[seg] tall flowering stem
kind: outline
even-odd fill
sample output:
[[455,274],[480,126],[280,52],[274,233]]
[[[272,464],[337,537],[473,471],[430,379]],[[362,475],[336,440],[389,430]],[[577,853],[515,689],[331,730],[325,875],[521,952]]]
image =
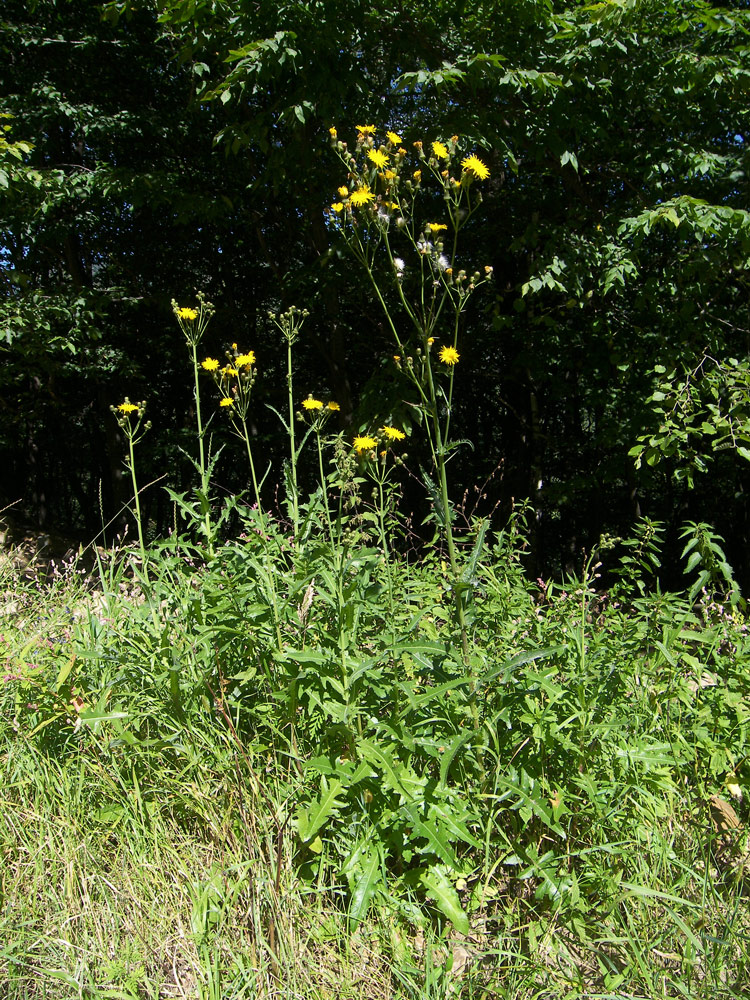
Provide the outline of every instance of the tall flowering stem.
[[[367,274],[391,332],[397,352],[393,361],[416,390],[438,479],[435,506],[450,562],[457,621],[461,632],[464,660],[468,664],[469,651],[466,620],[448,485],[447,464],[451,452],[450,433],[455,365],[460,361],[458,346],[461,318],[474,292],[492,278],[492,267],[470,273],[459,266],[458,235],[482,203],[481,183],[489,178],[489,170],[477,154],[461,155],[459,137],[415,143],[410,156],[400,136],[389,130],[380,141],[375,126],[360,126],[353,150],[339,138],[335,128],[330,130],[332,145],[347,175],[327,213],[331,227],[338,231]],[[420,210],[420,195],[428,184],[439,189],[443,207],[440,217],[426,217]],[[378,280],[378,261],[385,259],[399,309],[393,311]]]
[[299,536],[299,496],[297,478],[297,468],[298,456],[295,437],[295,417],[293,379],[292,349],[299,337],[305,320],[309,314],[307,310],[293,306],[281,314],[270,312],[268,316],[281,332],[287,344],[287,379],[288,401],[288,422],[284,421],[290,441],[290,501],[295,545]]
[[144,422],[146,403],[142,401],[134,404],[127,397],[122,404],[110,407],[121,429],[125,435],[128,442],[128,457],[124,463],[130,472],[134,495],[135,516],[137,527],[143,571],[146,582],[148,583],[148,562],[143,529],[143,524],[135,466],[135,447],[142,439],[151,427],[150,422]]
[[209,554],[213,556],[213,534],[211,520],[210,504],[208,494],[210,484],[205,447],[205,428],[202,420],[199,375],[198,348],[209,322],[215,311],[213,305],[205,300],[203,293],[197,295],[197,308],[180,306],[173,299],[172,307],[179,326],[185,338],[191,354],[194,378],[194,393],[199,451],[198,469],[200,473],[204,526]]
[[251,350],[244,352],[239,350],[237,344],[233,344],[230,350],[226,351],[226,363],[222,366],[218,360],[210,357],[204,359],[200,364],[201,368],[212,376],[220,396],[219,408],[228,416],[233,431],[244,443],[246,448],[256,504],[263,533],[266,533],[266,520],[260,493],[260,487],[256,472],[248,425],[248,418],[252,391],[257,375],[255,352]]

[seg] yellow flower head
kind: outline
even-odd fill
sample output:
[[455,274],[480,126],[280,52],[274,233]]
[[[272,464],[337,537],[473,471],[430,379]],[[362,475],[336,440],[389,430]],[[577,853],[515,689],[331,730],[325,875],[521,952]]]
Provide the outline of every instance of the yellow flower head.
[[447,225],[438,223],[429,223],[428,227],[432,233],[437,233],[441,231],[447,230]]
[[340,411],[340,406],[336,401],[330,400],[327,405],[328,410],[333,412]]
[[459,360],[459,355],[456,349],[451,346],[444,346],[440,351],[439,357],[442,362],[450,366],[455,365]]
[[337,131],[336,127],[330,127],[329,130],[330,137],[335,139],[337,136]]
[[235,368],[228,365],[223,368],[221,373],[223,376],[232,377],[238,375],[238,370]]
[[348,188],[342,185],[336,190],[341,198],[346,198],[349,194]]
[[251,366],[256,363],[256,357],[254,351],[249,351],[238,356],[235,360],[236,367]]
[[389,169],[384,172],[385,180],[393,180],[397,176],[395,171]]
[[490,174],[488,167],[475,155],[473,154],[463,159],[461,164],[465,172],[469,173],[480,180],[486,180]]
[[393,145],[400,145],[402,141],[401,137],[393,131],[386,132],[386,136],[389,142]]
[[311,397],[307,397],[302,403],[303,408],[309,411],[316,411],[322,409],[323,405],[322,401],[315,399]]
[[181,307],[177,309],[177,315],[180,320],[192,322],[196,320],[198,316],[197,310],[189,307]]
[[356,128],[360,135],[371,135],[375,133],[376,129],[375,125],[357,125]]
[[117,408],[118,411],[124,414],[130,414],[134,412],[138,412],[139,408],[137,405],[127,401],[118,405]]
[[330,206],[330,210],[334,213],[339,214],[344,210],[344,206],[342,202],[335,202]]
[[204,360],[201,364],[203,368],[207,371],[211,372],[217,370],[219,366],[218,360],[209,357]]
[[380,170],[389,162],[389,156],[381,150],[369,150],[367,155],[369,160],[377,166]]
[[234,400],[230,397],[225,397],[220,400],[220,407],[229,407],[234,405]]
[[442,142],[438,141],[434,141],[432,144],[432,150],[434,155],[439,158],[443,159],[447,159],[449,155],[447,147]]
[[418,182],[422,180],[421,179],[422,174],[421,170],[415,170],[413,174],[413,176],[414,180]]
[[356,207],[360,207],[369,204],[375,200],[375,195],[367,185],[363,185],[351,194],[351,204]]
[[375,438],[366,435],[355,436],[353,444],[358,454],[360,454],[365,451],[369,451],[377,447],[377,442]]
[[384,435],[389,441],[400,441],[404,440],[406,436],[404,432],[392,426],[385,426],[381,429]]

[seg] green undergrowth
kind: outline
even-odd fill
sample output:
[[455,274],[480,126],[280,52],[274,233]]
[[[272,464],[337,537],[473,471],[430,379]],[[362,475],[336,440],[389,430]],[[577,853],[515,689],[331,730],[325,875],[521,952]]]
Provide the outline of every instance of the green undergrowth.
[[[653,580],[656,544],[646,525],[637,537],[586,562],[578,579],[529,584],[522,570],[523,522],[518,517],[497,536],[477,524],[463,552],[468,661],[455,611],[455,589],[438,554],[415,563],[386,552],[361,528],[330,544],[313,534],[292,539],[273,522],[237,505],[235,537],[208,552],[176,537],[137,554],[124,552],[101,567],[94,583],[71,572],[44,584],[23,583],[7,569],[2,582],[0,768],[0,997],[5,998],[416,998],[727,998],[744,996],[750,972],[747,826],[750,789],[748,638],[742,602],[722,599],[722,576],[687,554],[701,588],[662,594]],[[616,583],[602,589],[599,558]]]

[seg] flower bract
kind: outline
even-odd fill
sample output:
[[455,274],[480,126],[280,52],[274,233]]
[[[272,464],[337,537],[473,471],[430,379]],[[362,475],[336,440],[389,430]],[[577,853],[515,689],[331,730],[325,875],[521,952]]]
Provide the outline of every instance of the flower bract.
[[473,154],[463,159],[461,163],[463,170],[470,173],[479,180],[485,180],[489,177],[490,172],[486,165],[475,155]]
[[456,349],[451,346],[444,346],[440,351],[439,357],[442,362],[450,366],[455,365],[459,360],[459,355]]

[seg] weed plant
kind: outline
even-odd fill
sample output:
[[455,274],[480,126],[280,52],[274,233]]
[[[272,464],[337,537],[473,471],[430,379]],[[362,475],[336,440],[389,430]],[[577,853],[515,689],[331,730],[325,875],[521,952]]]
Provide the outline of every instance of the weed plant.
[[[449,418],[462,305],[439,284],[442,264],[414,241],[428,295],[448,295],[444,310],[419,314],[414,353],[400,340],[421,426],[432,442],[434,466],[422,476],[435,506],[436,543],[418,560],[403,558],[393,483],[406,434],[387,413],[381,428],[360,428],[353,443],[329,429],[335,401],[297,393],[291,353],[305,316],[295,311],[275,317],[288,346],[289,402],[285,517],[265,507],[246,420],[258,364],[252,351],[231,345],[225,366],[196,354],[211,306],[175,307],[195,372],[196,403],[207,371],[219,392],[218,415],[230,421],[247,454],[252,494],[217,505],[210,492],[215,456],[198,407],[198,487],[193,496],[172,494],[184,529],[147,547],[140,522],[138,552],[124,551],[87,580],[70,571],[39,587],[3,568],[0,826],[0,995],[4,998],[384,998],[738,998],[747,995],[750,925],[745,896],[750,867],[747,797],[750,793],[748,637],[744,608],[718,537],[704,524],[686,528],[687,592],[663,593],[658,584],[661,526],[644,521],[626,541],[604,540],[573,579],[529,581],[523,567],[529,512],[522,504],[499,532],[479,520],[459,539],[448,499]],[[400,187],[384,173],[402,149],[394,132],[379,147],[361,127],[348,186],[331,210],[351,226],[379,227],[371,239],[390,256],[390,224],[355,212],[400,212]],[[460,142],[435,142],[424,166],[453,198],[467,198],[486,168],[472,153],[458,178],[450,173]],[[117,407],[126,427],[134,495],[143,403]],[[319,474],[316,491],[300,496],[295,473],[302,449],[315,447]],[[445,370],[433,370],[431,338],[441,315],[452,316]],[[601,587],[603,561],[616,583]]]

